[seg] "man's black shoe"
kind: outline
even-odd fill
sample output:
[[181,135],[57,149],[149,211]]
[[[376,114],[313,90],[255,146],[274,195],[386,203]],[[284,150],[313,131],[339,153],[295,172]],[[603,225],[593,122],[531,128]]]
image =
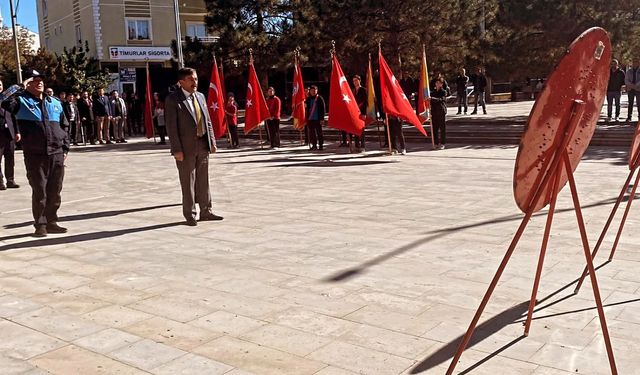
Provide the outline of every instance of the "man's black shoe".
[[187,219],[185,223],[188,226],[197,226],[197,221],[194,219]]
[[201,213],[200,217],[200,221],[219,221],[223,220],[223,217],[211,213],[203,215]]
[[9,188],[18,188],[21,186],[17,184],[13,181],[7,181],[6,187]]
[[473,115],[477,114],[477,111],[473,111],[472,113],[471,111],[471,115]]
[[37,226],[33,235],[35,237],[46,237],[47,235],[47,230],[45,225],[41,225]]
[[0,190],[6,190],[7,188],[7,186],[3,183],[5,182],[0,182]]
[[62,227],[57,224],[57,222],[51,222],[46,225],[46,230],[48,233],[52,233],[57,234],[65,233],[68,231],[67,228]]

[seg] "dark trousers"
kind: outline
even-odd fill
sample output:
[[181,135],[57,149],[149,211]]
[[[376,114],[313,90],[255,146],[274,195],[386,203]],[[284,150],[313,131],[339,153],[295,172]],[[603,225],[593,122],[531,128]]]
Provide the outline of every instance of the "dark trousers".
[[157,133],[160,139],[160,143],[163,144],[167,143],[166,142],[166,134],[167,136],[166,130],[166,126],[157,126]]
[[[4,183],[3,178],[4,177],[9,181],[14,181],[15,154],[15,141],[11,139],[4,135],[0,135],[0,183]],[[4,157],[4,176],[2,170],[2,160]]]
[[280,119],[275,119],[271,120],[266,120],[267,130],[269,137],[271,147],[280,147],[280,134],[279,129],[280,123]]
[[633,113],[634,99],[637,103],[639,117],[640,115],[640,93],[634,90],[630,90],[628,93],[628,117],[627,115],[628,120],[630,120],[632,116]]
[[317,120],[308,120],[307,125],[309,133],[310,145],[314,147],[318,145],[321,148],[323,148],[324,141],[323,132],[321,121]]
[[228,129],[231,139],[231,143],[232,147],[236,147],[239,146],[238,129],[237,125],[231,125],[230,123],[229,127],[229,131]]
[[206,145],[206,139],[201,139],[197,144],[197,149],[190,152],[184,152],[184,161],[176,161],[182,193],[183,216],[188,220],[196,218],[196,203],[199,205],[201,214],[205,212],[211,213],[212,203],[209,187],[208,169],[209,161],[209,152]]
[[363,128],[362,134],[360,136],[356,136],[349,134],[349,140],[355,143],[355,147],[358,148],[364,149],[365,147],[365,132]]
[[86,120],[82,120],[82,127],[84,128],[86,140],[90,142],[94,142],[96,141],[96,137],[94,125],[94,121],[90,119]]
[[432,120],[434,143],[437,145],[444,145],[446,142],[446,124],[445,113],[437,112],[433,111],[432,114]]
[[474,113],[477,112],[478,106],[480,104],[482,108],[484,113],[486,114],[485,94],[485,92],[476,92],[478,91],[474,92],[475,100]]
[[345,131],[341,131],[341,145],[346,145],[347,143],[347,132]]
[[54,155],[38,154],[25,154],[24,157],[28,181],[32,189],[32,211],[34,219],[34,226],[44,225],[58,220],[57,212],[61,204],[61,192],[63,184],[64,174],[64,153],[52,154]]
[[610,118],[612,117],[613,107],[614,103],[615,105],[615,118],[617,119],[620,115],[621,110],[620,106],[621,92],[617,91],[610,91],[612,92],[607,92],[607,117]]
[[391,141],[391,148],[398,151],[397,144],[399,142],[400,150],[405,150],[405,140],[402,128],[402,123],[393,122],[389,124],[389,128]]
[[458,93],[458,113],[462,113],[462,109],[464,108],[464,113],[466,114],[468,110],[468,99],[466,95],[466,92],[462,93]]

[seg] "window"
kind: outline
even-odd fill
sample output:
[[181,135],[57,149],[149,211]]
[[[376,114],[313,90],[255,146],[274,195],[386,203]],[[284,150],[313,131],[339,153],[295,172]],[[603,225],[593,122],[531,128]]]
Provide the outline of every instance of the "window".
[[127,19],[127,40],[151,40],[150,25],[150,19]]
[[190,37],[190,38],[194,38],[203,39],[206,35],[206,27],[204,23],[187,23],[187,30],[186,35]]
[[78,44],[81,45],[82,36],[81,33],[81,27],[80,25],[76,25],[75,28],[75,37]]
[[48,49],[50,49],[50,39],[49,37],[45,37],[45,47]]
[[48,16],[47,4],[47,0],[42,0],[42,8],[43,16],[46,17]]

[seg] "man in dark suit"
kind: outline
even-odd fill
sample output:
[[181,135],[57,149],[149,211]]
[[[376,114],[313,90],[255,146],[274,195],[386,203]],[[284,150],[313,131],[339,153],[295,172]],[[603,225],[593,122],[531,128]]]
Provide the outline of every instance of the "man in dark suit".
[[[74,94],[69,94],[64,98],[66,99],[62,104],[65,116],[66,116],[69,123],[70,133],[70,138],[74,146],[78,146],[78,140],[82,141],[82,132],[80,128],[81,127],[79,119],[79,110],[76,103]],[[62,93],[60,97],[62,98]]]
[[106,143],[107,144],[111,144],[109,128],[110,130],[110,123],[112,118],[110,101],[108,96],[106,96],[103,88],[99,88],[96,96],[93,101],[93,112],[96,123],[96,131],[97,139],[100,144]]
[[183,215],[188,226],[196,226],[196,202],[200,208],[200,221],[223,220],[221,216],[215,215],[212,211],[212,201],[209,187],[208,168],[209,153],[214,153],[217,149],[216,143],[204,95],[197,91],[198,78],[195,70],[190,68],[183,68],[178,71],[178,77],[180,88],[168,95],[165,101],[165,119],[167,131],[170,139],[171,152],[176,161],[182,192]]
[[81,125],[84,131],[85,136],[90,142],[93,146],[95,143],[96,137],[93,124],[94,120],[93,109],[93,103],[87,91],[84,91],[81,96],[81,98],[78,98],[77,104],[79,115],[78,121]]
[[[14,177],[15,157],[15,151],[16,141],[20,141],[20,135],[16,130],[12,115],[4,109],[0,108],[0,190],[5,190],[8,188],[19,188],[19,185],[15,183]],[[4,175],[3,177],[1,162],[4,158]],[[4,91],[3,83],[0,80],[0,92]],[[5,185],[4,180],[5,176],[7,181]]]

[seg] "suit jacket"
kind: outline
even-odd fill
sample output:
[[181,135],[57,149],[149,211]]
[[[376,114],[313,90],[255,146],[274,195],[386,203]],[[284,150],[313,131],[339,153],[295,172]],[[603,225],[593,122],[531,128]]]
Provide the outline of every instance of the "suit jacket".
[[[79,109],[76,103],[71,103],[67,101],[66,101],[62,104],[65,115],[69,121],[79,121],[80,119]],[[73,107],[74,115],[72,119],[71,112],[71,107]]]
[[[178,89],[168,95],[165,101],[165,118],[166,128],[170,141],[170,145],[171,153],[182,152],[185,154],[195,155],[197,151],[197,127],[195,114],[190,107],[182,90]],[[206,134],[205,135],[209,151],[211,151],[216,145],[212,124],[207,108],[205,99],[203,94],[196,91],[195,96],[200,106],[202,114],[204,118]]]
[[[125,102],[120,96],[117,100],[120,102],[121,108],[121,112],[120,116],[122,117],[126,117],[127,115],[127,106]],[[116,99],[112,99],[109,101],[110,105],[110,112],[112,116],[116,116],[116,108],[117,102],[116,104]]]
[[77,103],[80,120],[83,118],[88,121],[94,120],[93,119],[93,106],[91,98],[86,100],[82,98],[77,101]]
[[9,140],[15,140],[16,134],[18,133],[17,129],[16,122],[13,115],[8,111],[0,107],[0,137],[5,137]]
[[110,99],[105,95],[101,96],[96,96],[93,101],[93,111],[94,115],[98,117],[111,116]]

